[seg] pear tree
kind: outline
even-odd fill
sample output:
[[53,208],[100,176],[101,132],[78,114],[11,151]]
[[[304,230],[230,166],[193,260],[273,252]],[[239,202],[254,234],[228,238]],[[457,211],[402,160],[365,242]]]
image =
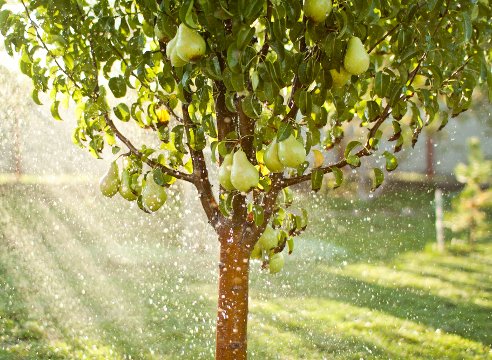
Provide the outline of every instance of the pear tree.
[[[368,156],[384,160],[382,166],[373,169],[374,189],[382,183],[385,172],[397,168],[397,154],[405,144],[403,133],[412,133],[410,144],[415,144],[423,128],[436,120],[442,128],[453,117],[470,108],[474,88],[486,83],[491,98],[491,10],[487,0],[397,0],[345,1],[313,0],[28,0],[0,1],[0,28],[8,54],[20,56],[20,70],[33,80],[33,101],[40,103],[40,92],[50,96],[52,117],[60,120],[59,105],[72,102],[76,109],[77,122],[72,140],[98,158],[111,147],[115,160],[99,185],[104,196],[121,196],[147,212],[157,211],[166,200],[167,189],[176,181],[193,183],[210,226],[216,231],[220,247],[218,307],[216,333],[216,358],[241,360],[247,357],[248,278],[251,260],[258,260],[269,273],[280,273],[294,247],[295,237],[307,227],[307,212],[293,209],[291,187],[307,181],[316,192],[327,175],[339,186],[343,183],[343,168],[357,169]],[[136,143],[132,126],[155,136],[152,144]],[[363,137],[352,137],[345,131],[348,124],[360,127]],[[344,156],[330,163],[324,156],[332,151]]]

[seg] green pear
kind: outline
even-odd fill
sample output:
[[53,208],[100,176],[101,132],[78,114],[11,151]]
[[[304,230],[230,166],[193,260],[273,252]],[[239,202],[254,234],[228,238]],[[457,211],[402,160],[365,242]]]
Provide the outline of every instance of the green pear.
[[200,34],[196,31],[188,27],[183,23],[178,27],[176,47],[177,56],[183,60],[188,62],[192,62],[197,60],[205,54],[206,50],[206,45],[205,41]]
[[135,195],[131,188],[131,176],[128,170],[124,169],[122,172],[121,179],[121,184],[119,190],[120,195],[125,199],[129,201],[133,201],[137,199],[137,195]]
[[284,257],[282,253],[275,253],[270,257],[269,262],[269,269],[271,274],[277,273],[283,269],[285,262]]
[[330,69],[330,73],[332,78],[333,88],[334,88],[338,89],[343,87],[349,80],[351,78],[351,74],[346,71],[342,66],[339,73],[336,69]]
[[345,70],[351,74],[355,75],[359,75],[363,73],[368,70],[370,62],[369,56],[361,41],[358,37],[353,37],[349,40],[344,60],[344,64]]
[[271,172],[280,172],[284,170],[284,166],[280,161],[278,155],[278,144],[275,138],[267,148],[263,156],[264,163]]
[[267,251],[271,249],[276,247],[278,244],[278,240],[276,231],[269,225],[265,228],[264,232],[261,236],[258,241],[260,248]]
[[231,182],[231,172],[233,160],[233,156],[232,153],[225,156],[221,165],[219,168],[219,182],[222,187],[228,191],[231,191],[235,189]]
[[172,66],[177,67],[181,67],[185,66],[188,62],[180,58],[177,53],[176,48],[177,40],[177,36],[176,36],[168,42],[166,49],[166,55],[171,62]]
[[120,183],[119,173],[118,166],[116,162],[112,162],[110,167],[108,171],[100,180],[100,190],[104,196],[111,197],[115,195],[118,191]]
[[230,180],[233,186],[238,190],[242,192],[248,192],[252,187],[256,187],[259,181],[259,175],[258,171],[255,166],[250,163],[245,154],[243,150],[238,150],[234,155],[232,164]]
[[306,157],[306,153],[303,145],[291,134],[286,140],[281,141],[278,145],[278,156],[280,161],[283,165],[288,167],[295,168],[305,161]]
[[152,172],[146,176],[146,182],[145,186],[142,191],[142,201],[146,208],[152,212],[156,211],[164,204],[167,199],[167,195],[164,188],[156,183],[155,183]]
[[256,243],[250,255],[250,258],[253,259],[258,260],[262,258],[262,250],[258,243]]
[[330,13],[332,9],[332,0],[305,0],[303,8],[304,15],[312,20],[317,23],[323,22],[327,18]]

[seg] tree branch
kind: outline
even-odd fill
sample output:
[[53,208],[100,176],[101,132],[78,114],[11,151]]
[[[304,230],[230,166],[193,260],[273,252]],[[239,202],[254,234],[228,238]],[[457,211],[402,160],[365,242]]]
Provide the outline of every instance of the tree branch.
[[43,47],[51,57],[59,69],[71,80],[75,87],[79,88],[80,89],[81,87],[76,81],[70,73],[63,67],[60,64],[56,58],[43,40],[39,32],[39,27],[32,19],[29,11],[27,6],[26,5],[23,0],[21,0],[21,2],[25,10],[26,15],[28,19],[34,28],[36,33],[36,36]]
[[[191,132],[195,127],[190,117],[188,109],[188,105],[183,103],[182,106],[183,119],[187,137],[187,143],[193,163],[193,182],[198,191],[202,206],[207,216],[209,223],[213,226],[216,231],[220,231],[222,216],[213,192],[209,177],[204,155],[202,150],[194,150],[190,143],[191,137]],[[185,98],[189,104],[191,101],[191,93],[185,91]]]
[[132,144],[130,140],[123,135],[116,127],[114,123],[110,118],[108,113],[105,113],[104,116],[107,124],[119,140],[126,145],[129,151],[152,168],[159,168],[162,172],[166,174],[174,177],[178,179],[193,183],[195,182],[195,178],[191,174],[187,174],[167,167],[145,156]]
[[[367,156],[372,154],[371,149],[370,143],[370,139],[374,137],[379,128],[382,124],[389,116],[391,112],[390,106],[388,104],[380,115],[373,127],[370,130],[367,136],[366,145],[365,143],[364,148],[359,151],[355,154],[359,158]],[[311,173],[299,176],[291,178],[282,178],[278,180],[280,189],[300,183],[311,179]],[[333,167],[340,169],[348,165],[347,159],[343,159],[339,161],[321,168],[315,169],[318,171],[322,171],[324,174],[331,173]]]

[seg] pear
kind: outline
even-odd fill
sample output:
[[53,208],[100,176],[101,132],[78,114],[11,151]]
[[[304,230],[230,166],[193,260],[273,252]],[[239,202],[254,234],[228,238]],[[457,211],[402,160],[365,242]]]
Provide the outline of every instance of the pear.
[[112,162],[110,167],[108,171],[100,180],[100,190],[104,196],[111,197],[115,195],[118,191],[120,183],[118,168],[117,162]]
[[364,47],[361,41],[358,37],[352,37],[348,43],[347,50],[344,59],[344,66],[346,71],[354,75],[358,75],[364,73],[369,67],[370,60],[369,56]]
[[233,155],[231,154],[227,154],[224,158],[222,163],[220,167],[219,168],[219,182],[222,187],[227,191],[231,191],[235,189],[231,182],[231,172],[233,160]]
[[149,173],[146,178],[146,182],[145,186],[142,191],[142,201],[147,209],[153,212],[158,210],[165,202],[167,198],[167,195],[164,188],[159,185],[154,181],[153,177],[153,173]]
[[238,150],[234,155],[231,169],[231,173],[230,180],[233,186],[238,190],[242,192],[247,192],[253,187],[257,186],[259,179],[259,175],[258,171],[255,166],[250,163],[245,154],[243,150]]
[[306,153],[303,145],[291,134],[286,140],[282,141],[278,144],[278,156],[282,164],[288,167],[295,168],[305,161],[306,157]]
[[268,169],[272,172],[280,172],[284,170],[284,166],[280,161],[278,155],[278,144],[276,140],[273,140],[266,150],[263,157],[264,162]]
[[351,74],[346,71],[342,66],[339,73],[336,69],[331,69],[330,72],[332,78],[333,88],[337,89],[343,87],[348,81],[351,77]]
[[312,20],[317,23],[323,22],[327,18],[330,13],[332,9],[332,0],[305,0],[303,7],[304,15]]
[[172,39],[171,39],[167,45],[166,50],[166,55],[171,62],[172,66],[176,67],[180,67],[184,66],[188,63],[187,62],[180,58],[177,54],[176,48],[177,40],[177,36],[176,36]]
[[275,253],[270,257],[269,262],[269,269],[271,274],[277,273],[283,269],[285,262],[284,257],[282,253]]
[[205,41],[200,34],[196,31],[188,27],[182,23],[179,27],[177,32],[176,53],[183,61],[190,62],[196,61],[204,55],[206,51],[206,45]]
[[261,259],[262,255],[262,250],[258,243],[253,247],[252,253],[251,251],[250,257],[251,259],[255,259],[257,260]]
[[278,244],[277,234],[273,228],[269,225],[265,228],[264,232],[261,236],[258,241],[260,248],[267,251],[271,249],[276,247]]
[[128,170],[126,169],[122,171],[121,180],[121,184],[119,190],[120,195],[125,199],[129,201],[133,201],[137,199],[137,195],[135,195],[131,188],[131,176]]

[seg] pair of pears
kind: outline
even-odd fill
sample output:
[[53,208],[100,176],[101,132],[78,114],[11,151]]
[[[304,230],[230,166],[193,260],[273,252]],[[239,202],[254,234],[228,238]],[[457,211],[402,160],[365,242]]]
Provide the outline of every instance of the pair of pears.
[[306,153],[303,145],[291,134],[288,138],[280,142],[273,140],[266,150],[263,157],[264,163],[271,172],[282,172],[287,167],[296,168],[306,160]]
[[180,25],[174,38],[169,41],[166,50],[166,55],[171,62],[172,66],[176,67],[180,67],[184,66],[190,62],[198,61],[206,52],[206,42],[199,33],[183,24]]
[[118,166],[116,162],[112,162],[108,171],[101,179],[99,184],[100,186],[100,190],[104,196],[109,197],[113,197],[118,191],[124,199],[130,201],[134,201],[138,197],[131,188],[131,175],[127,168],[123,169],[121,179],[119,175],[119,170]]
[[259,181],[259,173],[256,167],[248,160],[244,150],[238,150],[233,154],[231,153],[226,155],[219,169],[219,182],[225,190],[230,191],[236,189],[242,192],[247,192],[252,188],[256,187]]
[[252,259],[261,259],[263,251],[269,252],[269,269],[271,274],[278,273],[282,269],[285,263],[284,257],[282,253],[271,253],[271,250],[278,246],[278,239],[277,232],[268,224],[264,232],[255,245],[252,251],[251,256]]
[[[100,190],[105,197],[113,197],[118,191],[125,200],[133,201],[138,198],[137,194],[131,189],[131,176],[130,172],[126,167],[122,172],[121,178],[120,180],[118,166],[116,162],[113,161],[108,171],[100,180]],[[142,197],[142,201],[146,208],[151,211],[156,211],[164,204],[167,199],[167,195],[164,188],[156,183],[153,178],[153,173],[151,172],[147,177],[145,185],[141,192]]]
[[369,55],[365,49],[360,38],[354,36],[349,40],[344,60],[344,64],[339,71],[332,69],[330,71],[334,88],[340,88],[344,86],[353,75],[359,75],[367,71],[369,67],[370,61]]

